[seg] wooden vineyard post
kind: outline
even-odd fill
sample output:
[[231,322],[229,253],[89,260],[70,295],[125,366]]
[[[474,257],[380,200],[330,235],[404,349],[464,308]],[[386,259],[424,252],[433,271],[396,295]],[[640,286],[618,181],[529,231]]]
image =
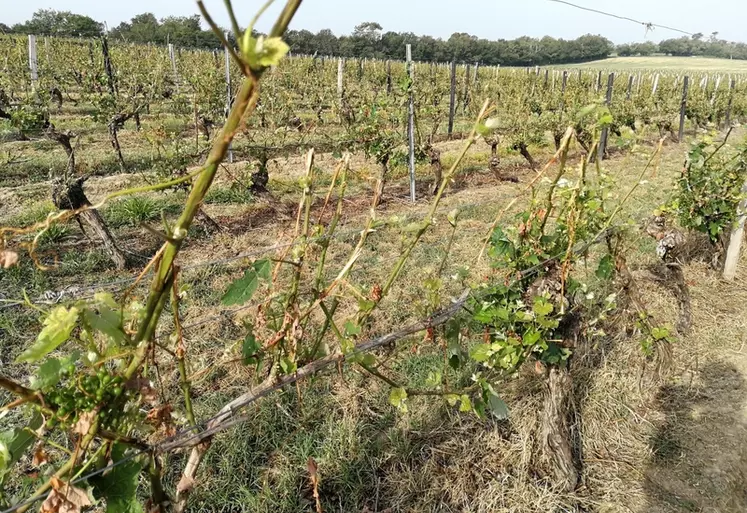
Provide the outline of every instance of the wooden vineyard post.
[[414,78],[413,73],[412,52],[410,44],[406,44],[406,53],[407,71],[409,80],[408,91],[408,132],[409,154],[410,193],[410,198],[412,202],[416,202],[415,177],[415,152],[414,143],[415,139],[414,128],[414,106],[413,83]]
[[722,78],[722,76],[718,75],[715,82],[715,86],[712,97],[710,103],[711,107],[713,107],[716,101]]
[[686,113],[687,99],[689,87],[689,76],[686,75],[684,78],[683,87],[683,92],[680,111],[680,119],[678,137],[678,142],[682,143],[684,136],[685,121]]
[[545,89],[547,89],[549,80],[549,70],[547,69],[545,69],[544,80],[544,85]]
[[449,111],[448,128],[448,132],[449,139],[451,138],[453,131],[456,106],[456,61],[451,61],[450,78],[450,102]]
[[465,64],[465,72],[464,87],[462,107],[462,112],[466,114],[469,103],[469,96],[470,74],[470,68],[469,64]]
[[[230,55],[228,49],[224,48],[224,65],[225,71],[226,93],[225,115],[227,120],[232,107],[233,100],[230,71]],[[229,144],[227,159],[229,163],[233,163],[233,156],[232,145]],[[228,36],[226,33],[226,40],[228,40]]]
[[630,74],[628,81],[626,96],[626,100],[630,100],[632,91],[633,84],[635,79],[635,75]]
[[602,84],[602,72],[601,69],[598,73],[598,75],[596,85],[596,91],[598,94],[601,90]]
[[337,87],[338,99],[340,103],[340,107],[342,107],[342,102],[344,90],[343,88],[344,84],[343,85],[344,67],[344,60],[341,58],[339,58],[338,62],[338,66]]
[[642,76],[641,72],[638,72],[636,80],[636,94],[640,93],[641,84],[642,80]]
[[479,62],[476,62],[475,65],[474,71],[473,84],[477,84],[478,80],[479,64]]
[[561,96],[559,108],[561,119],[564,110],[565,104],[565,92],[567,84],[568,72],[564,70],[562,75],[561,92]]
[[727,280],[733,280],[736,274],[744,232],[745,221],[747,217],[747,179],[741,190],[744,199],[740,202],[737,213],[737,222],[731,234],[729,245],[726,256],[724,271],[723,277]]
[[38,78],[38,67],[37,56],[36,35],[29,35],[28,38],[29,67],[31,75],[31,79],[35,87]]
[[725,117],[726,127],[728,128],[731,124],[731,115],[733,100],[733,93],[735,86],[735,78],[730,78],[729,92],[729,96],[727,108]]
[[177,93],[179,95],[179,79],[177,70],[176,59],[174,48],[173,44],[169,43],[168,48],[169,57],[171,62],[173,75],[174,80]]
[[[598,156],[599,159],[605,159],[608,139],[609,133],[609,127],[604,127],[601,134],[600,138]],[[615,74],[613,72],[609,74],[608,78],[606,96],[606,100],[605,102],[608,107],[611,105]]]
[[115,92],[113,72],[109,51],[107,38],[104,35],[101,40],[102,42],[102,50],[104,61],[104,66],[107,77],[107,81],[110,94],[115,97]]
[[391,61],[387,59],[386,64],[387,82],[387,94],[391,96],[392,90],[392,84],[391,65]]
[[653,81],[652,92],[652,96],[656,94],[658,88],[659,80],[659,74],[657,73],[654,78]]

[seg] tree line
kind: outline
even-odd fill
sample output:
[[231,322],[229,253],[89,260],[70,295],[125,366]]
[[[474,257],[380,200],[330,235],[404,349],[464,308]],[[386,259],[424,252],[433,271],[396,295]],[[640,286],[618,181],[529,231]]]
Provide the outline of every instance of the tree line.
[[[357,25],[351,34],[338,36],[328,29],[314,33],[307,30],[290,30],[285,37],[294,53],[311,55],[315,54],[353,58],[403,59],[405,44],[412,44],[414,60],[429,62],[477,62],[486,65],[524,66],[575,63],[603,59],[615,53],[621,56],[664,54],[679,56],[704,56],[741,59],[747,59],[747,44],[719,40],[715,32],[707,40],[702,34],[654,43],[650,42],[618,45],[599,35],[585,35],[573,40],[556,39],[548,36],[541,38],[522,37],[512,40],[490,40],[463,33],[454,33],[447,39],[422,36],[409,32],[384,32],[382,26],[374,21]],[[0,23],[0,31],[7,33],[30,34],[64,37],[100,37],[106,33],[110,39],[134,43],[173,44],[183,48],[210,49],[220,48],[220,41],[211,31],[202,29],[199,16],[157,18],[151,13],[140,14],[106,32],[105,25],[83,15],[50,9],[39,9],[28,21],[11,26]]]

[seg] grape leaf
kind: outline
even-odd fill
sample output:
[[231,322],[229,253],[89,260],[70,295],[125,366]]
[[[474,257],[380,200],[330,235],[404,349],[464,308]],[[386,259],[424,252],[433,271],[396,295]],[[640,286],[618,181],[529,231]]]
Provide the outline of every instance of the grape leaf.
[[107,306],[100,306],[95,309],[87,308],[84,312],[84,317],[89,326],[96,331],[100,332],[107,336],[114,342],[121,345],[125,342],[126,336],[122,327],[122,320],[119,312]]
[[291,48],[279,37],[268,37],[260,36],[256,39],[251,36],[251,30],[248,28],[244,35],[242,49],[250,67],[255,70],[278,65]]
[[490,385],[486,391],[485,395],[487,395],[487,402],[490,410],[493,416],[498,420],[505,420],[508,418],[509,414],[508,408],[506,404],[495,392]]
[[231,284],[222,299],[222,303],[227,306],[242,305],[250,300],[258,288],[261,280],[268,280],[270,277],[270,261],[265,259],[254,262],[251,268],[246,270],[243,277],[237,280]]
[[251,328],[250,329],[245,338],[242,345],[242,353],[243,363],[246,365],[250,365],[258,363],[258,354],[262,347],[257,341]]
[[406,390],[403,388],[393,388],[390,393],[389,397],[389,401],[391,405],[398,409],[403,413],[407,413],[407,398],[408,396]]
[[608,254],[603,257],[600,261],[597,269],[595,273],[599,279],[607,280],[611,278],[615,269],[615,265],[612,256]]
[[36,374],[31,380],[31,388],[38,390],[51,388],[59,382],[62,376],[62,371],[66,369],[80,358],[80,351],[74,351],[63,359],[49,358],[38,368]]
[[68,309],[63,306],[59,306],[50,312],[44,322],[44,327],[38,336],[36,342],[16,359],[16,363],[32,363],[37,361],[58,347],[68,339],[74,328],[80,312],[76,307]]
[[105,497],[107,505],[106,513],[143,513],[143,509],[137,498],[138,477],[143,467],[142,463],[136,459],[120,463],[125,457],[126,446],[117,443],[113,446],[111,460],[116,465],[108,474],[91,479],[95,494],[98,498]]
[[[6,431],[0,432],[0,483],[1,483],[13,464],[18,461],[21,457],[36,439],[32,432],[22,428],[16,428]],[[41,425],[43,419],[39,413],[35,412],[27,427],[33,431],[37,430]]]

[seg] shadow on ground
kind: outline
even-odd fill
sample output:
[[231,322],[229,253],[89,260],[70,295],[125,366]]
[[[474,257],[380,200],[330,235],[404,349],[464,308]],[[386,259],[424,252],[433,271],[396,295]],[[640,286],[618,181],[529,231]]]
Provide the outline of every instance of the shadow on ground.
[[645,487],[648,505],[647,512],[698,512],[707,513],[747,511],[747,423],[745,419],[745,400],[747,396],[747,387],[741,373],[730,363],[721,362],[712,364],[701,371],[699,384],[664,385],[657,394],[656,407],[665,414],[665,419],[650,439],[651,459],[645,473]]

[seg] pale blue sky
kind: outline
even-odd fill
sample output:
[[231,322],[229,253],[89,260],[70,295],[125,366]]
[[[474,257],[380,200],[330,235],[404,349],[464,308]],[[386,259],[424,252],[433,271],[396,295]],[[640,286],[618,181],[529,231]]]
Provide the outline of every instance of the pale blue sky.
[[[446,38],[453,32],[466,32],[489,39],[512,38],[527,35],[535,37],[550,35],[554,37],[573,38],[586,33],[600,33],[617,43],[678,37],[682,34],[659,29],[646,35],[643,27],[629,22],[605,17],[544,0],[305,0],[291,28],[315,30],[329,28],[338,34],[349,33],[356,24],[366,21],[377,21],[387,30],[406,31]],[[736,41],[747,41],[747,0],[624,0],[570,0],[575,3],[649,22],[672,26],[691,32],[719,32],[721,38]],[[11,24],[28,19],[38,8],[52,8],[85,14],[113,26],[143,12],[152,12],[159,18],[170,15],[190,15],[198,12],[194,0],[129,0],[123,1],[101,0],[0,0],[0,22]],[[261,2],[257,0],[233,0],[243,24],[247,23]],[[205,0],[210,11],[220,23],[227,25],[222,0]],[[260,24],[259,30],[266,29],[271,14],[278,11],[283,0],[276,0],[276,7],[266,15],[267,24]]]

